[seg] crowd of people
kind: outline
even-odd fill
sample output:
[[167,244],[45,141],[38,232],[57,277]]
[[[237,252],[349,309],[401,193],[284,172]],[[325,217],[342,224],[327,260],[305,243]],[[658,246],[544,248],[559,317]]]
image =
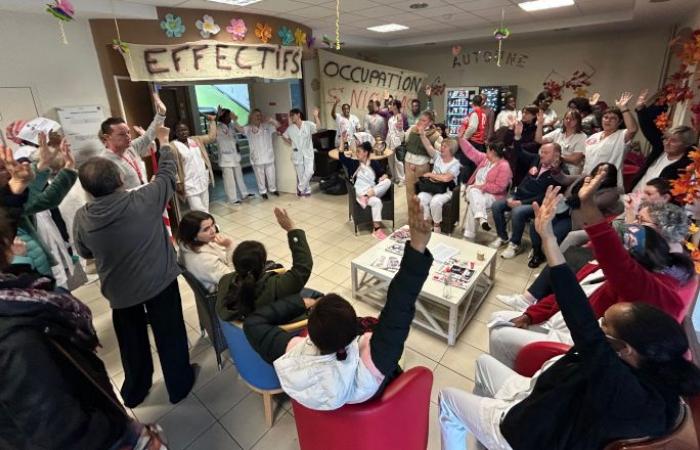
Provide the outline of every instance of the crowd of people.
[[[275,369],[285,393],[308,409],[329,410],[373,399],[402,372],[400,361],[416,309],[416,301],[434,260],[428,248],[431,234],[443,232],[443,207],[459,194],[466,200],[462,237],[479,243],[479,234],[496,232],[490,244],[505,259],[514,258],[530,245],[529,268],[546,265],[526,291],[496,297],[512,310],[495,312],[489,325],[489,352],[477,359],[474,393],[447,387],[439,392],[439,422],[444,450],[466,449],[468,434],[490,449],[600,449],[614,440],[664,436],[678,424],[683,397],[700,394],[700,369],[689,360],[689,342],[680,324],[688,316],[699,286],[694,264],[683,244],[690,236],[691,212],[674,203],[671,184],[690,162],[689,154],[698,144],[694,130],[681,125],[662,134],[653,122],[660,111],[642,91],[631,113],[632,93],[622,93],[610,109],[598,97],[571,99],[561,116],[554,111],[550,94],[543,92],[518,112],[514,95],[508,96],[503,110],[495,114],[484,95],[475,95],[457,136],[446,136],[429,102],[426,110],[416,98],[407,113],[392,96],[370,99],[362,121],[336,99],[331,110],[341,165],[361,207],[372,210],[372,235],[383,240],[382,198],[395,184],[405,186],[410,235],[398,271],[389,285],[385,305],[378,318],[359,318],[348,298],[312,290],[308,284],[314,261],[307,237],[284,209],[274,208],[275,219],[286,235],[293,262],[285,271],[269,259],[264,243],[222,235],[210,210],[209,190],[215,179],[206,145],[216,142],[227,201],[236,204],[253,195],[245,186],[236,134],[247,137],[258,190],[263,200],[278,194],[272,140],[280,124],[254,109],[246,126],[227,108],[207,117],[207,135],[193,135],[185,122],[166,129],[167,108],[154,93],[155,118],[133,141],[129,125],[120,117],[109,118],[96,130],[104,148],[82,150],[77,156],[59,132],[39,133],[35,142],[24,141],[8,130],[22,152],[2,147],[0,238],[0,358],[8,376],[0,391],[0,442],[11,448],[132,449],[163,441],[158,425],[139,423],[124,411],[142,404],[151,390],[154,368],[148,330],[150,324],[170,402],[178,403],[190,394],[200,367],[191,363],[177,277],[186,269],[215,297],[218,317],[241,325],[252,348]],[[102,294],[109,303],[125,376],[118,399],[95,349],[99,345],[89,309],[70,293],[85,281],[86,260],[94,263]],[[313,134],[321,128],[319,109],[308,122],[299,109],[292,109],[282,139],[291,146],[299,199],[310,196],[314,166]],[[531,378],[514,372],[517,356],[527,344],[544,341],[568,345],[570,350],[547,361]],[[625,162],[638,127],[652,148],[633,178],[624,180]],[[175,246],[167,228],[168,206],[176,197],[188,208],[179,220]],[[304,334],[290,333],[278,326],[302,318],[309,320]],[[380,139],[391,152],[385,165],[371,157]],[[157,170],[150,178],[142,158],[158,153]]]

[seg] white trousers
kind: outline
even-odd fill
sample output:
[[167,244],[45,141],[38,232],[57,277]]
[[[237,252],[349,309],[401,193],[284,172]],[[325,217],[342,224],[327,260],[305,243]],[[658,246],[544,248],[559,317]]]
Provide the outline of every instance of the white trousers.
[[384,179],[378,183],[372,188],[374,191],[374,196],[368,198],[367,205],[371,207],[372,215],[374,222],[382,222],[382,207],[383,207],[381,199],[388,191],[391,185],[391,179]]
[[[229,202],[235,202],[244,199],[248,196],[248,191],[245,184],[241,167],[237,165],[237,167],[221,167],[224,185],[224,189]],[[241,196],[239,199],[236,189],[236,185]]]
[[[498,327],[490,329],[489,334],[489,354],[508,367],[513,368],[519,351],[525,346],[530,343],[543,341],[568,343],[564,331],[558,332],[553,332],[548,326],[548,322],[536,325],[532,325],[525,329],[513,327]],[[492,314],[490,321],[496,318],[510,320],[523,314],[522,312],[510,311],[498,311]]]
[[268,187],[270,192],[277,192],[275,165],[273,162],[268,164],[256,165],[252,165],[260,194],[266,194],[268,191]]
[[405,182],[405,170],[404,163],[398,160],[394,153],[389,159],[389,166],[392,177],[396,182]]
[[443,206],[451,200],[452,192],[448,190],[447,192],[440,194],[432,194],[424,192],[420,192],[418,195],[419,200],[423,209],[424,215],[424,219],[428,221],[432,216],[432,220],[435,225],[439,225],[442,221],[443,217]]
[[190,210],[196,210],[205,212],[209,213],[209,194],[208,189],[203,192],[199,194],[195,195],[187,195],[187,200]]
[[468,203],[465,215],[464,224],[464,236],[471,239],[476,238],[476,230],[477,220],[487,218],[487,209],[497,200],[492,194],[484,193],[477,188],[469,187],[466,193],[466,198]]
[[302,161],[298,163],[296,161],[294,164],[297,175],[297,188],[298,194],[311,194],[310,183],[311,179],[313,175],[314,169],[314,160],[313,156],[311,157],[304,157]]
[[484,354],[477,359],[475,373],[475,381],[474,394],[455,388],[446,388],[441,390],[439,396],[439,417],[441,432],[442,450],[466,450],[468,437],[470,433],[478,441],[477,448],[487,448],[491,450],[511,450],[510,446],[500,431],[501,414],[508,403],[493,398],[500,388],[515,377],[525,378],[497,361],[489,355]]

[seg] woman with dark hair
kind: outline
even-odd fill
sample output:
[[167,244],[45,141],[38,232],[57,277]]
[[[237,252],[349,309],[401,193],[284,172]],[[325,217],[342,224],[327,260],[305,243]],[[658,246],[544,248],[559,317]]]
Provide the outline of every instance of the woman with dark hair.
[[616,102],[616,107],[607,109],[603,114],[602,125],[604,130],[589,137],[585,143],[585,162],[583,168],[583,173],[590,173],[595,166],[602,162],[608,162],[614,165],[618,170],[618,185],[623,187],[622,168],[626,145],[632,140],[637,131],[637,124],[627,105],[632,96],[630,92],[624,92]]
[[[600,312],[592,308],[558,247],[551,222],[556,213],[558,188],[550,189],[541,207],[536,208],[535,226],[542,237],[552,285],[565,322],[571,332],[573,347],[565,355],[552,358],[531,378],[521,376],[489,355],[482,355],[477,361],[474,394],[453,388],[442,389],[439,396],[439,412],[443,450],[466,450],[467,435],[471,434],[490,450],[536,450],[601,449],[615,440],[662,437],[672,431],[681,418],[682,397],[700,394],[700,370],[684,357],[688,349],[688,340],[677,319],[649,304],[619,302]],[[593,207],[593,194],[604,177],[600,176],[592,181],[588,179],[578,193],[586,207]],[[637,281],[630,273],[631,285]]]
[[301,293],[310,276],[313,264],[313,258],[304,231],[296,228],[284,209],[275,208],[274,212],[277,222],[287,234],[288,243],[292,256],[292,267],[282,274],[266,270],[267,253],[263,244],[256,241],[244,241],[238,244],[232,255],[232,260],[235,271],[221,278],[217,295],[217,313],[220,318],[227,321],[243,320],[257,308],[274,302],[284,297]]
[[178,192],[185,197],[190,209],[208,212],[209,206],[209,184],[214,184],[214,177],[206,146],[216,140],[217,136],[216,116],[211,115],[207,117],[209,125],[208,135],[191,136],[189,127],[185,123],[181,122],[176,125],[174,131],[175,139],[170,142],[171,148],[175,150],[178,170]]
[[551,104],[553,100],[551,94],[546,91],[541,91],[537,96],[533,102],[533,104],[539,108],[542,112],[544,117],[543,126],[543,132],[546,134],[553,130],[558,118],[556,111],[551,108]]
[[[559,179],[562,186],[568,186],[563,196],[564,200],[558,206],[557,215],[552,219],[553,230],[560,244],[571,231],[581,230],[584,225],[581,216],[578,194],[586,176],[567,176],[559,173]],[[605,217],[613,217],[619,215],[625,210],[620,198],[623,190],[617,186],[617,169],[613,165],[606,163],[601,163],[587,176],[595,177],[600,169],[607,168],[607,174],[595,196],[595,203]],[[534,227],[530,227],[530,236],[532,244],[532,253],[527,266],[533,268],[539,267],[545,260],[541,247],[541,240]]]
[[[334,410],[348,403],[361,403],[375,396],[401,371],[398,364],[415,314],[415,302],[429,272],[433,259],[427,247],[431,234],[429,223],[424,220],[418,199],[414,196],[409,203],[409,226],[411,240],[407,242],[400,267],[389,286],[385,305],[376,324],[370,327],[358,320],[352,305],[337,294],[327,294],[316,301],[298,297],[276,302],[255,311],[244,323],[244,330],[249,342],[265,361],[274,365],[283,390],[292,398],[308,408],[319,410]],[[284,324],[304,313],[311,308],[308,320],[308,336],[300,337],[282,330],[278,325]]]
[[576,175],[580,174],[583,166],[585,156],[585,143],[587,136],[582,131],[581,114],[574,110],[570,110],[565,113],[563,121],[563,126],[543,135],[542,127],[538,127],[536,131],[535,141],[541,144],[551,142],[558,143],[562,149],[561,158],[570,175]]
[[467,183],[467,189],[465,193],[465,198],[468,204],[465,212],[464,225],[464,238],[473,241],[476,237],[476,230],[477,224],[486,231],[490,230],[487,220],[487,211],[495,201],[505,198],[512,179],[512,172],[509,164],[505,157],[505,145],[500,142],[489,143],[485,154],[478,151],[465,139],[460,139],[459,142],[462,152],[475,164],[476,168]]
[[595,113],[589,99],[585,97],[575,97],[569,101],[567,105],[570,110],[575,110],[582,116],[582,131],[588,136],[589,136],[600,131],[600,121],[598,117]]
[[179,255],[179,262],[202,283],[209,292],[213,292],[217,289],[220,279],[234,270],[231,258],[234,250],[234,245],[232,239],[219,233],[214,217],[207,213],[200,211],[191,211],[183,216],[178,227]]
[[[228,202],[234,204],[239,204],[248,197],[252,196],[248,191],[244,181],[241,165],[241,155],[237,146],[236,131],[243,132],[242,128],[237,123],[238,118],[230,109],[220,107],[217,111],[217,126],[216,137],[219,153],[219,158],[218,165],[221,170],[224,187]],[[256,158],[251,155],[251,159]]]
[[467,140],[478,150],[482,152],[486,150],[485,144],[489,134],[488,125],[488,118],[484,106],[484,96],[477,94],[472,97],[470,102],[472,107],[471,111],[463,121],[458,131],[458,138],[463,138]]
[[526,160],[518,157],[519,153],[524,152],[528,155],[537,155],[540,147],[540,145],[535,139],[537,127],[542,125],[538,125],[538,122],[543,124],[543,118],[538,107],[534,105],[527,105],[522,110],[522,115],[520,120],[515,123],[513,139],[514,140],[513,151],[510,156],[511,168],[513,172],[513,184],[517,186],[525,178],[530,167]]
[[[578,282],[587,295],[597,317],[601,317],[610,306],[623,301],[638,301],[657,307],[682,323],[696,294],[697,284],[693,263],[680,244],[687,233],[688,219],[679,206],[669,204],[641,209],[636,223],[626,225],[619,231],[606,219],[596,205],[595,194],[607,176],[603,167],[592,181],[587,177],[579,191],[581,221],[589,237],[595,260],[582,267],[577,274]],[[545,268],[524,295],[496,296],[499,300],[512,306],[516,311],[500,311],[493,314],[492,318],[511,322],[515,327],[493,327],[490,331],[490,353],[504,364],[512,365],[518,352],[523,346],[536,341],[551,341],[571,344],[572,335],[561,315],[552,291],[549,268]],[[595,189],[585,189],[593,182]]]

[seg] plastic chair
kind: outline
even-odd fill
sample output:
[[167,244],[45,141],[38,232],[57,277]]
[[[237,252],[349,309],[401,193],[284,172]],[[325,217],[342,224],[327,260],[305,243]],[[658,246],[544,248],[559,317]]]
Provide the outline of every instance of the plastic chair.
[[[692,405],[697,410],[700,406],[700,395],[682,402],[682,413],[674,430],[664,437],[652,439],[644,438],[615,441],[605,446],[603,450],[697,450],[700,446],[700,439],[696,432],[696,424],[700,422],[700,417],[694,419]],[[515,371],[521,375],[531,377],[548,360],[553,357],[567,352],[571,347],[566,344],[551,342],[534,342],[523,347],[517,355],[515,363]]]
[[223,335],[219,326],[219,322],[216,312],[216,293],[209,293],[198,279],[191,273],[181,266],[184,278],[194,293],[200,328],[202,335],[206,332],[212,342],[212,346],[215,352],[219,372],[223,367],[223,361],[221,355],[227,348]]
[[413,450],[426,450],[428,440],[430,397],[433,379],[433,373],[426,367],[415,367],[403,373],[390,383],[381,395],[364,403],[347,405],[333,411],[319,411],[310,409],[292,400],[293,409],[301,450],[383,450],[390,449]]
[[[241,377],[250,389],[262,395],[266,422],[269,429],[273,423],[272,396],[283,392],[280,383],[273,366],[262,359],[249,343],[243,331],[242,323],[238,322],[231,323],[219,319],[219,323],[233,360]],[[307,321],[304,320],[281,326],[285,331],[294,331],[306,327]]]
[[[363,209],[356,200],[357,196],[354,186],[347,177],[345,178],[348,194],[348,198],[349,218],[353,220],[355,236],[359,225],[369,224],[373,224],[371,208],[368,206]],[[393,182],[389,189],[381,199],[383,204],[382,213],[382,220],[391,220],[392,224],[392,232],[395,226],[394,211],[394,187]]]

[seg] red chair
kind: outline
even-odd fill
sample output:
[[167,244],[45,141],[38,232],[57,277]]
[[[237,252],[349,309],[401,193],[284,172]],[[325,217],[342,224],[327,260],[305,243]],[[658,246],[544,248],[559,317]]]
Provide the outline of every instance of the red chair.
[[392,382],[378,398],[359,404],[346,405],[334,411],[319,411],[308,409],[292,399],[293,409],[301,450],[383,450],[390,449],[413,450],[426,450],[428,441],[430,396],[434,374],[426,367],[415,367],[403,373]]
[[528,377],[532,377],[542,366],[545,362],[553,357],[566,353],[571,347],[570,345],[556,342],[534,342],[523,347],[519,352],[515,361],[514,370],[521,375]]

